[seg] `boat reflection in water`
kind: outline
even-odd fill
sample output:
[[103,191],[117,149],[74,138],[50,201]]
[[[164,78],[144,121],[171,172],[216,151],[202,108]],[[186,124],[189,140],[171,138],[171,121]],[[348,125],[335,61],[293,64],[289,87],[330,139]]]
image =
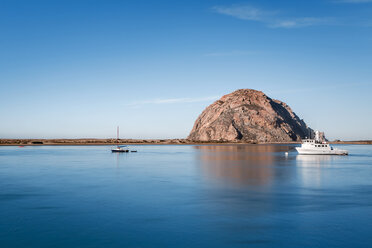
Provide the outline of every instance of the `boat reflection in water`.
[[208,179],[221,181],[227,183],[231,183],[241,185],[259,185],[270,184],[275,174],[274,167],[277,162],[287,159],[282,155],[291,148],[289,146],[269,145],[217,145],[211,146],[206,145],[193,147],[199,151],[197,154],[198,158],[197,160],[201,163],[200,167],[203,173]]
[[302,167],[328,167],[332,166],[332,161],[337,160],[340,158],[335,156],[329,155],[297,155],[296,158],[296,165]]

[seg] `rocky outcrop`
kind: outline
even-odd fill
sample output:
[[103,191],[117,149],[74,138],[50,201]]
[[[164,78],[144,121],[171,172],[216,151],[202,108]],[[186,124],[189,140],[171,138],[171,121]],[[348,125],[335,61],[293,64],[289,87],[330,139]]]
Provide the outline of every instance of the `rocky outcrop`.
[[187,139],[194,141],[226,141],[235,142],[239,141],[246,142],[283,142],[298,141],[313,132],[291,109],[288,105],[281,101],[272,99],[264,94],[263,92],[250,89],[241,89],[224,96],[206,108],[197,119],[191,132]]

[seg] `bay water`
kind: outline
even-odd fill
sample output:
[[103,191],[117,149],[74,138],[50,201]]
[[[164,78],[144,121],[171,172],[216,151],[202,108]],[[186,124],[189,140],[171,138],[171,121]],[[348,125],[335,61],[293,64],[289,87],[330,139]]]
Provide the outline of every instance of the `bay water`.
[[138,153],[112,154],[109,146],[0,146],[0,248],[33,247],[37,248],[50,247],[188,247],[372,247],[372,145],[339,145],[335,147],[349,150],[349,156],[324,156],[298,155],[293,150],[295,145],[144,145],[131,147]]

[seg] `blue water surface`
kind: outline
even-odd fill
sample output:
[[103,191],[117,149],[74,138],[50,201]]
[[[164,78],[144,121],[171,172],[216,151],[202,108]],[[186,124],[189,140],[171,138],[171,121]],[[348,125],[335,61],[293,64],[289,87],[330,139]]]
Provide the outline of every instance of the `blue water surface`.
[[133,147],[138,153],[112,154],[109,146],[52,146],[0,147],[0,248],[27,247],[33,248],[54,247],[173,247],[344,247],[372,247],[372,145],[343,145],[338,147],[349,150],[350,156],[297,156],[290,145],[207,145],[203,146],[175,145],[145,145]]

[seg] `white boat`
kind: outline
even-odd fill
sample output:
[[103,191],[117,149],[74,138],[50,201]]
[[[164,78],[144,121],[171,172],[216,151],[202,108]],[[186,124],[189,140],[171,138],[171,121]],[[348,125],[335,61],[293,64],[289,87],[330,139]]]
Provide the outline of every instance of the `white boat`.
[[121,146],[117,146],[117,147],[111,149],[112,152],[129,152],[129,150]]
[[348,155],[348,151],[335,148],[334,148],[328,143],[320,138],[319,133],[320,132],[316,131],[315,139],[307,139],[303,140],[301,147],[297,147],[295,148],[299,154],[304,155]]
[[117,146],[111,149],[112,152],[129,152],[129,150],[125,148],[127,147],[125,146],[120,146],[119,143],[119,127],[117,127]]

